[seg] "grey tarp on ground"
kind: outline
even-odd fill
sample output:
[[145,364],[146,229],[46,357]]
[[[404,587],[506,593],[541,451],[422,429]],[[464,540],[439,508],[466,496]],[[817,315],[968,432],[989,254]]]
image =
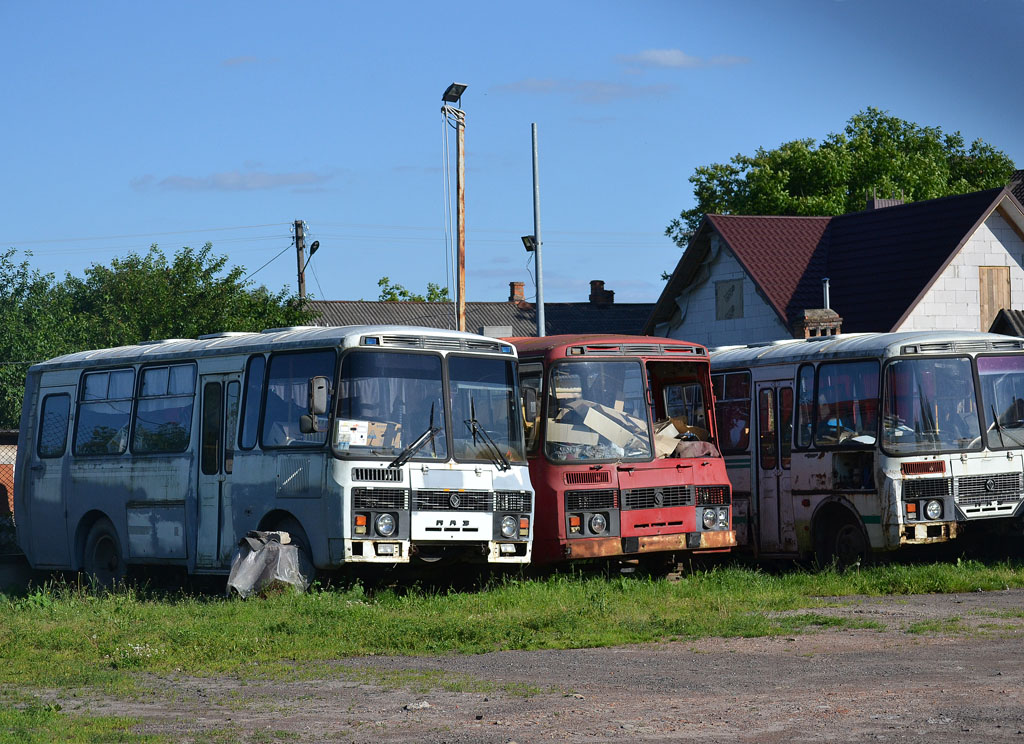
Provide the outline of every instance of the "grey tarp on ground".
[[227,585],[227,594],[235,592],[243,598],[285,585],[290,585],[303,592],[309,587],[312,568],[304,552],[291,542],[287,532],[250,531],[239,543],[234,555]]

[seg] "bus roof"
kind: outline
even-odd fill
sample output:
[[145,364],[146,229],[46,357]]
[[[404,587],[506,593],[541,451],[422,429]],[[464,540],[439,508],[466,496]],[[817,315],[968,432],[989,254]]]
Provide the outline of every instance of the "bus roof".
[[53,369],[102,366],[121,363],[168,361],[176,359],[251,353],[315,347],[358,346],[367,337],[378,339],[372,346],[391,348],[487,352],[516,355],[514,346],[499,339],[455,331],[414,326],[365,325],[332,327],[310,326],[270,329],[259,332],[226,332],[204,335],[197,339],[168,339],[112,348],[75,352],[33,365],[29,371],[36,372]]
[[515,345],[521,356],[541,354],[552,357],[570,356],[569,348],[577,348],[581,350],[575,353],[585,355],[603,355],[658,356],[678,354],[705,357],[708,350],[700,344],[662,337],[614,334],[567,334],[541,337],[518,337],[504,339]]
[[1024,351],[1024,339],[990,333],[966,331],[917,331],[888,333],[856,333],[798,339],[788,339],[760,344],[716,348],[711,351],[711,360],[713,367],[720,369],[838,358],[885,358],[904,354],[923,353],[966,353],[992,351]]

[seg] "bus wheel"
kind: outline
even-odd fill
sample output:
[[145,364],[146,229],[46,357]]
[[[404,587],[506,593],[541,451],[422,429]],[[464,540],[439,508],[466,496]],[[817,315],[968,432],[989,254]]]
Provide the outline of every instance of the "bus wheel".
[[313,561],[313,557],[308,537],[298,521],[288,516],[275,525],[275,530],[289,533],[291,543],[295,544],[302,556],[300,563],[300,570],[308,579],[311,584],[316,576],[316,570]]
[[852,517],[846,516],[837,522],[833,522],[826,527],[827,531],[824,539],[819,547],[817,558],[818,566],[823,568],[834,563],[835,567],[841,571],[866,563],[869,556],[869,547],[863,531]]
[[126,575],[126,568],[121,547],[115,529],[108,519],[100,518],[92,526],[86,539],[82,563],[84,574],[97,586],[109,590],[118,583],[123,581]]

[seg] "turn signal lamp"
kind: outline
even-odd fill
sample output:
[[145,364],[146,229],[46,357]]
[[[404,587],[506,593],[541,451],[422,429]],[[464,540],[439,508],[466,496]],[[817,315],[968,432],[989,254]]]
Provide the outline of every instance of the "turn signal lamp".
[[365,535],[367,531],[367,516],[362,514],[357,514],[355,517],[355,534]]
[[574,515],[569,517],[570,532],[575,533],[579,533],[581,530],[581,519],[578,515]]
[[529,518],[522,517],[519,521],[519,532],[520,536],[528,536],[529,532]]
[[917,504],[913,502],[906,504],[906,510],[908,514],[915,515],[917,511]]

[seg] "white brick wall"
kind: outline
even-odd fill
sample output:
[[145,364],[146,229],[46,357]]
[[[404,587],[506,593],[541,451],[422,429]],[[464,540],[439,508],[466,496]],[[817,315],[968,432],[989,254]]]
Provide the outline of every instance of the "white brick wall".
[[980,327],[980,305],[979,266],[1010,266],[1011,306],[1020,310],[1024,304],[1024,242],[998,213],[994,213],[974,234],[902,324],[894,330],[930,330],[934,329],[987,330]]
[[[714,347],[725,345],[753,343],[791,337],[791,333],[756,289],[753,282],[728,250],[723,247],[715,261],[710,266],[710,276],[697,287],[692,287],[688,298],[686,315],[681,325],[668,331],[669,337],[686,340]],[[743,278],[743,317],[738,319],[716,320],[715,282]],[[678,322],[678,310],[672,322]]]

